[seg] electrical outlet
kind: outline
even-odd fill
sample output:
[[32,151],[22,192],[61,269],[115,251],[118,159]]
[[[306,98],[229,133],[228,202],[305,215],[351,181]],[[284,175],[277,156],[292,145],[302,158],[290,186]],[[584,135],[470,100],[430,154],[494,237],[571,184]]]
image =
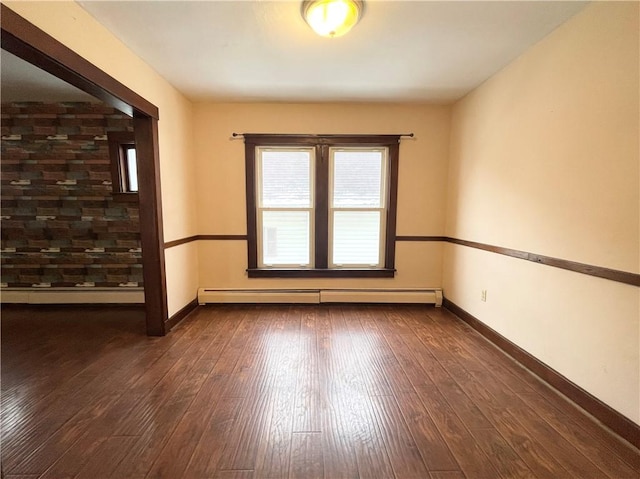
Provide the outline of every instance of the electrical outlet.
[[486,302],[487,300],[487,290],[482,290],[481,293],[481,301]]

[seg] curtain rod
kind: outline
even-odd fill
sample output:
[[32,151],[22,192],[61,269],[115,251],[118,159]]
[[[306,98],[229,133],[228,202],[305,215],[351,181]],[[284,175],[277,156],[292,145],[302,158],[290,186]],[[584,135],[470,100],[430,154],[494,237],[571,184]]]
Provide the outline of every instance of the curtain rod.
[[[388,135],[384,134],[378,135],[373,134],[369,135],[355,134],[347,134],[341,135],[343,134],[329,135],[316,135],[294,134],[263,134],[274,137],[284,136],[288,137],[295,136],[325,136],[329,137],[352,136],[397,136],[401,138],[403,137],[412,138],[415,136],[414,133],[404,133],[406,134]],[[239,133],[233,132],[232,135],[233,138],[238,138],[246,136],[244,135],[249,135],[249,133]]]

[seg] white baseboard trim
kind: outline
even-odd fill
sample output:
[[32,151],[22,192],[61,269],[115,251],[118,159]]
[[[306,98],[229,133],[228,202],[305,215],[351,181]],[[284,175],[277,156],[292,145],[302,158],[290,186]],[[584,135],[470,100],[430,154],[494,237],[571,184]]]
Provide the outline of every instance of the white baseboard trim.
[[3,288],[0,292],[0,303],[7,304],[128,304],[144,304],[144,288],[93,288],[89,289],[71,288],[48,288],[44,289],[26,288]]

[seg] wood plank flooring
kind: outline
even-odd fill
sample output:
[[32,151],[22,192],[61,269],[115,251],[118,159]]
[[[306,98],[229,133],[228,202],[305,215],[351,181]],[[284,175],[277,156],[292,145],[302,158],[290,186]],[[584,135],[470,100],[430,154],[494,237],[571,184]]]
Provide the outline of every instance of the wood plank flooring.
[[402,479],[589,478],[640,478],[640,452],[616,437],[509,359],[448,311],[427,306],[285,305],[227,305],[200,307],[164,338],[145,337],[143,312],[135,308],[8,308],[2,311],[2,466],[6,479],[67,478],[213,478],[284,479],[397,478]]

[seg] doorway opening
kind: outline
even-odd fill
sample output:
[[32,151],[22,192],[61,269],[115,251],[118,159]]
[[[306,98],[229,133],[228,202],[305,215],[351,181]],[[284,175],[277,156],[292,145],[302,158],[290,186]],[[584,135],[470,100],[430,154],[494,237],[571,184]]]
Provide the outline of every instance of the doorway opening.
[[143,277],[146,331],[148,335],[159,336],[165,335],[169,331],[163,237],[158,142],[158,108],[20,16],[5,5],[1,5],[0,20],[2,49],[14,55],[97,98],[107,105],[132,117],[135,140],[138,171],[139,222]]

